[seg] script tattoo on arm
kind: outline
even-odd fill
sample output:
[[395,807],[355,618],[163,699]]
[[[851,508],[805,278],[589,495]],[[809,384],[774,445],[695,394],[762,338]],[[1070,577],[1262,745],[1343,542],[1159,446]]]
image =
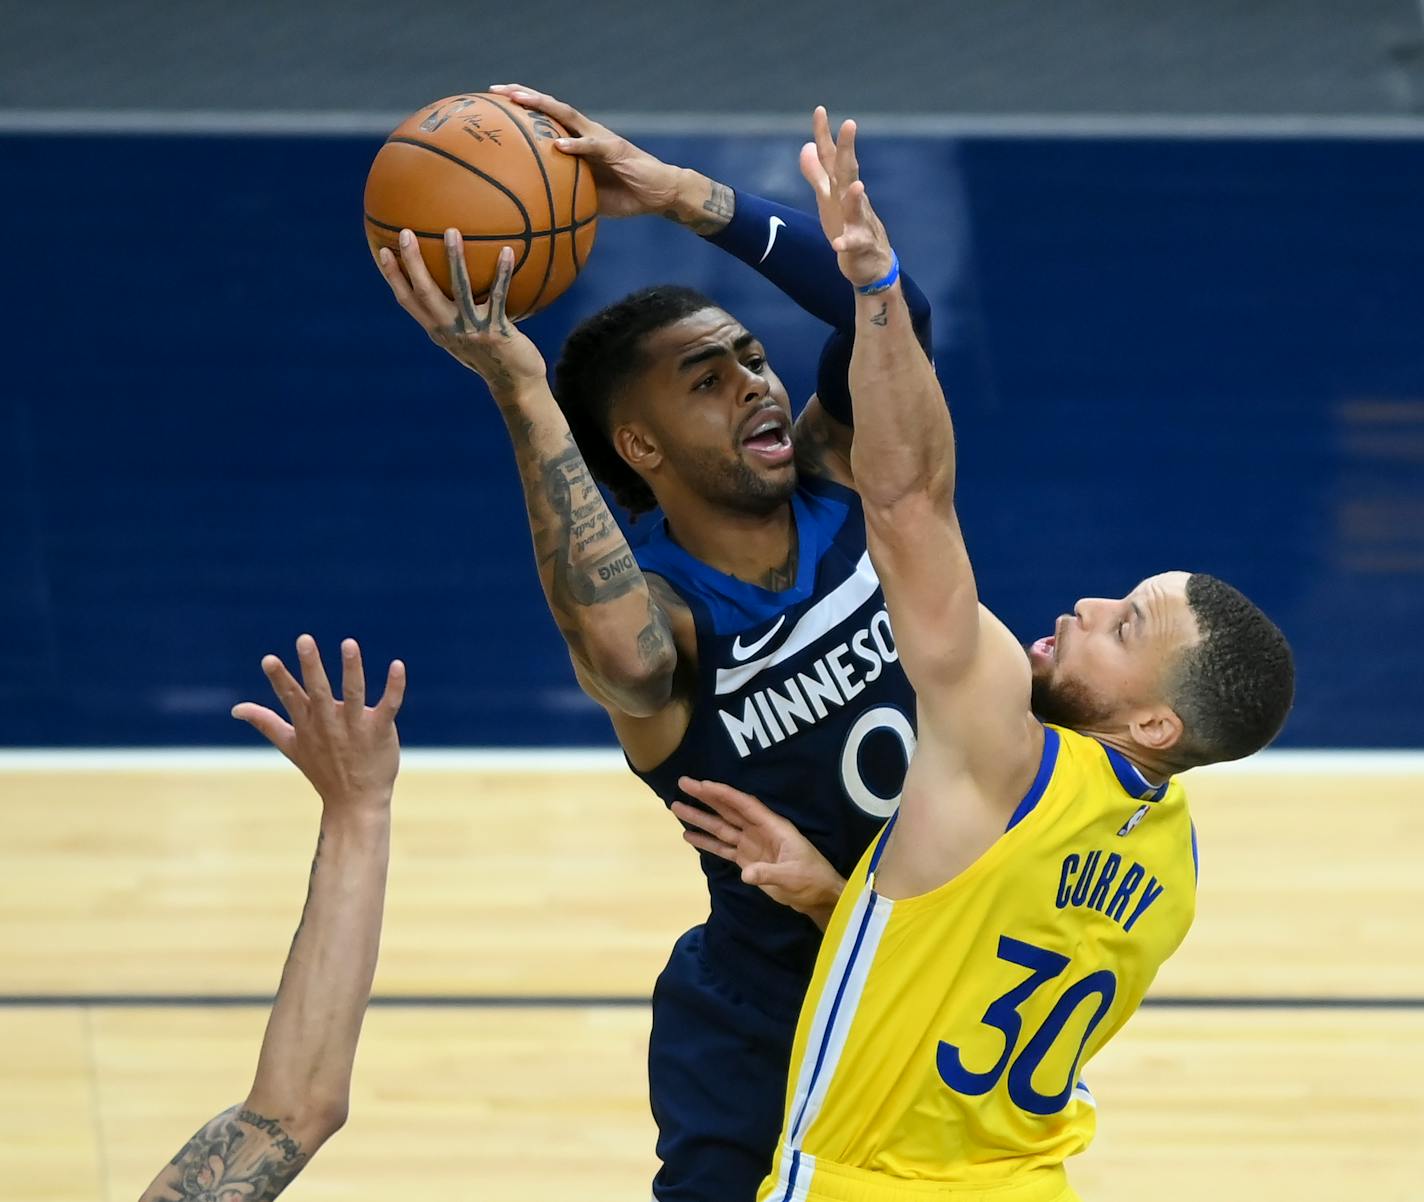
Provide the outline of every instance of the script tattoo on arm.
[[[667,614],[638,565],[570,432],[540,434],[536,423],[512,408],[504,412],[515,446],[536,557],[550,609],[572,653],[609,700],[632,714],[643,711],[667,690],[676,653]],[[601,658],[607,663],[611,650],[624,675],[641,677],[635,685],[622,686],[597,669]]]
[[218,1115],[193,1136],[144,1195],[141,1202],[226,1202],[230,1199],[240,1199],[244,1202],[271,1202],[303,1168],[309,1156],[276,1120],[236,1105]]

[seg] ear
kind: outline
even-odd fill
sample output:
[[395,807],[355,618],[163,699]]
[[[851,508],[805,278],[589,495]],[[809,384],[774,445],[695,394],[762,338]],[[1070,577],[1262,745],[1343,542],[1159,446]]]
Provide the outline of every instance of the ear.
[[647,474],[656,470],[663,460],[663,453],[654,436],[640,422],[626,422],[615,427],[612,436],[613,445],[618,453],[633,469],[641,474]]
[[1129,723],[1129,730],[1132,737],[1139,745],[1154,752],[1166,752],[1179,744],[1184,734],[1184,723],[1178,714],[1169,706],[1160,705],[1135,713]]

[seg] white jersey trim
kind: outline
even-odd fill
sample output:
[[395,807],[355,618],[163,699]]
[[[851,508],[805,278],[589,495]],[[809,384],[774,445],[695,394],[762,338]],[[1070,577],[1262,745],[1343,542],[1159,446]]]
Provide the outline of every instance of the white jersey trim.
[[720,696],[736,691],[752,680],[764,670],[784,661],[804,649],[859,609],[881,587],[867,550],[861,557],[853,573],[803,613],[780,646],[766,656],[731,668],[719,668],[716,674],[715,693]]

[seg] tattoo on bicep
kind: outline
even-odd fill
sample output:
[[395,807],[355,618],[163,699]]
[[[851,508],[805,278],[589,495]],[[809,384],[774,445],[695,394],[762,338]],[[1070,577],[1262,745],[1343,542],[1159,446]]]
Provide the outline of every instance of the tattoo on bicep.
[[673,644],[673,636],[669,618],[650,591],[648,602],[648,623],[638,635],[637,646],[641,663],[646,667],[651,667],[659,662]]
[[305,1166],[308,1156],[275,1119],[235,1106],[216,1117],[194,1135],[169,1164],[178,1171],[167,1184],[166,1202],[227,1202],[230,1198],[246,1202],[271,1202]]

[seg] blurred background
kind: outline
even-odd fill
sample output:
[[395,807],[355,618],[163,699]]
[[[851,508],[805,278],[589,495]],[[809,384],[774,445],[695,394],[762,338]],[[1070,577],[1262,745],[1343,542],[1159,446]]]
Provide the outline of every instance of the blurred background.
[[[1403,747],[1424,737],[1424,270],[1424,13],[1416,0],[971,1],[854,6],[602,2],[506,12],[451,4],[140,2],[0,2],[0,115],[12,297],[0,424],[0,741],[18,746],[215,744],[248,740],[225,712],[260,685],[257,657],[308,628],[326,641],[354,632],[379,656],[404,655],[416,680],[404,726],[413,745],[609,744],[607,721],[578,690],[536,585],[512,455],[483,386],[433,348],[391,300],[364,246],[359,212],[364,173],[385,132],[426,100],[499,81],[529,82],[575,103],[664,157],[782,200],[805,200],[795,158],[814,102],[863,120],[867,180],[904,256],[936,305],[936,358],[954,403],[962,449],[961,507],[986,599],[1027,641],[1082,595],[1119,595],[1149,572],[1179,566],[1223,574],[1265,605],[1297,645],[1300,701],[1281,745]],[[573,322],[635,287],[669,278],[705,289],[760,333],[795,400],[808,394],[822,331],[750,271],[669,224],[604,222],[590,266],[570,294],[529,324],[550,362]]]
[[[1298,651],[1298,705],[1276,752],[1189,779],[1203,855],[1198,923],[1131,1025],[1090,1067],[1101,1135],[1072,1174],[1085,1198],[1417,1201],[1424,1070],[1424,515],[1424,7],[1416,0],[920,0],[875,5],[607,0],[511,7],[356,0],[0,0],[0,151],[7,297],[0,418],[0,1202],[88,1202],[132,1197],[203,1119],[241,1097],[305,884],[316,809],[298,776],[226,714],[233,701],[266,695],[257,661],[310,629],[326,648],[357,634],[371,659],[405,657],[411,676],[383,958],[358,1066],[350,1127],[292,1189],[292,1198],[369,1202],[411,1196],[610,1202],[645,1197],[654,1161],[643,1071],[650,985],[675,937],[707,911],[701,879],[670,818],[621,765],[606,719],[578,690],[536,582],[513,456],[488,394],[397,309],[368,254],[360,218],[364,176],[387,131],[424,102],[498,82],[524,82],[563,97],[664,157],[745,189],[804,202],[795,158],[815,102],[862,121],[864,174],[903,258],[935,303],[936,358],[958,421],[961,514],[984,598],[1027,641],[1083,595],[1119,595],[1161,568],[1209,570],[1237,583],[1282,625]],[[823,331],[753,273],[670,223],[604,222],[587,271],[530,329],[551,363],[574,322],[634,288],[667,279],[703,288],[760,335],[795,401],[809,393]]]

